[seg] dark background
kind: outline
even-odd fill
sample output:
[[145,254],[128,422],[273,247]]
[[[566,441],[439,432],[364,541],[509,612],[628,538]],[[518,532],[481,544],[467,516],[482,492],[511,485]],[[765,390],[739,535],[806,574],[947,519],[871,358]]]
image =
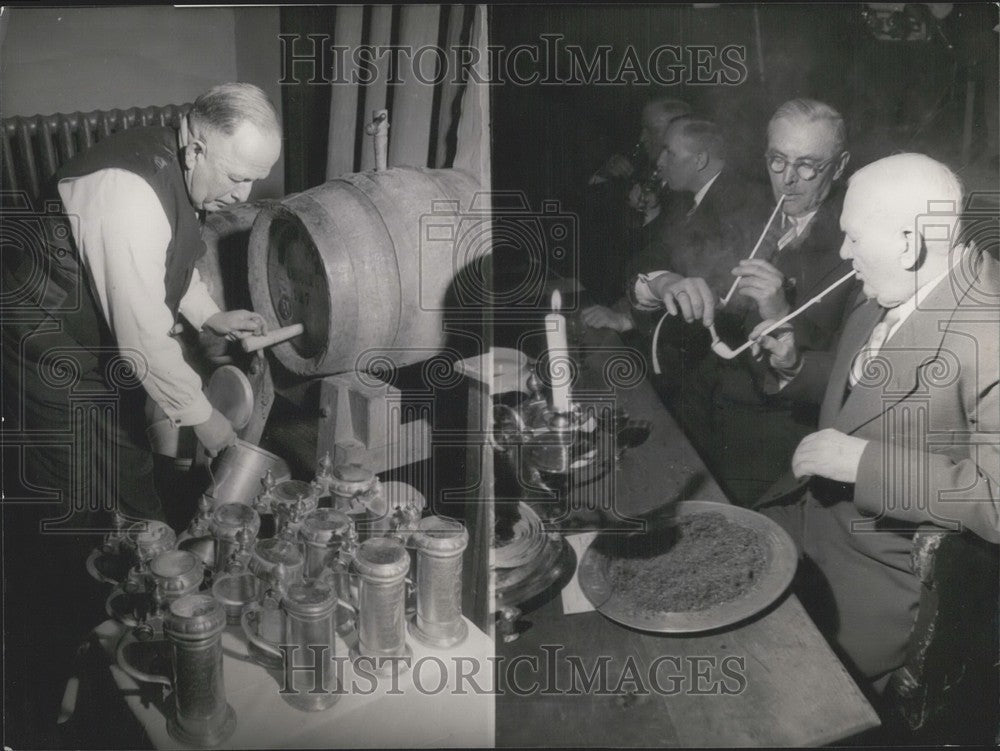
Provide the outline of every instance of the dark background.
[[[532,200],[566,197],[614,151],[627,154],[636,143],[642,103],[650,94],[668,88],[668,94],[688,101],[701,114],[716,119],[727,132],[732,158],[744,170],[762,180],[766,122],[778,104],[795,97],[811,97],[830,103],[846,117],[852,169],[898,150],[922,151],[949,163],[967,182],[976,165],[959,163],[967,80],[975,81],[973,157],[996,157],[996,143],[987,148],[985,97],[996,100],[997,10],[986,4],[956,4],[931,41],[878,41],[870,34],[862,17],[863,4],[813,4],[757,4],[761,45],[757,47],[753,4],[698,8],[688,5],[664,6],[492,6],[490,17],[490,44],[510,46],[521,43],[541,45],[541,33],[563,34],[562,44],[578,44],[591,54],[598,44],[612,44],[612,69],[632,44],[643,61],[657,45],[740,45],[746,48],[747,80],[739,86],[575,85],[497,85],[492,90],[493,187],[525,190]],[[995,162],[992,182],[983,187],[997,188]]]
[[[505,79],[505,71],[493,73],[502,81],[491,89],[492,189],[522,192],[531,211],[541,211],[544,201],[557,201],[560,211],[576,219],[576,246],[566,259],[545,258],[549,278],[576,277],[588,291],[579,301],[611,304],[623,294],[628,255],[638,249],[639,216],[625,205],[626,184],[617,190],[587,190],[587,179],[615,152],[629,156],[638,141],[642,106],[651,95],[664,94],[687,101],[696,113],[715,120],[725,132],[729,162],[752,181],[767,182],[764,160],[767,122],[778,105],[797,96],[829,102],[845,116],[851,157],[843,178],[869,162],[900,151],[923,152],[947,164],[959,175],[968,191],[987,191],[990,210],[998,210],[997,121],[997,9],[986,4],[958,4],[938,22],[923,3],[905,6],[928,30],[925,40],[878,40],[863,17],[867,4],[744,4],[713,7],[595,5],[491,6],[489,43],[509,49],[521,43],[544,49],[543,34],[561,34],[560,45],[579,45],[589,61],[599,45],[611,45],[608,67],[613,78],[630,45],[643,65],[657,46],[736,45],[745,48],[745,79],[737,85],[658,84],[651,83],[517,85]],[[533,271],[523,260],[530,255],[525,248],[495,246],[495,284],[502,289],[515,287]],[[516,74],[526,77],[536,70],[543,78],[546,64],[521,58]],[[558,59],[561,79],[570,68],[568,53]],[[964,128],[969,127],[971,138],[964,144]]]

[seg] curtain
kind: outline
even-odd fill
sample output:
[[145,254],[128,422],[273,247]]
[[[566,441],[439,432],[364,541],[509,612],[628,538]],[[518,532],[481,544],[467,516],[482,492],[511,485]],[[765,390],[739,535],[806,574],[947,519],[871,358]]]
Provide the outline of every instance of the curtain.
[[[333,36],[334,47],[349,50],[336,59],[329,90],[330,102],[326,162],[326,180],[348,172],[368,170],[374,167],[373,139],[363,131],[375,110],[389,110],[389,166],[456,167],[456,156],[463,147],[464,168],[474,170],[488,185],[488,93],[485,84],[469,83],[467,70],[459,70],[463,48],[475,47],[482,59],[472,67],[482,72],[485,68],[486,22],[485,6],[414,5],[410,6],[337,7]],[[351,54],[361,46],[366,50],[360,63]],[[379,47],[393,47],[400,52],[378,54]]]

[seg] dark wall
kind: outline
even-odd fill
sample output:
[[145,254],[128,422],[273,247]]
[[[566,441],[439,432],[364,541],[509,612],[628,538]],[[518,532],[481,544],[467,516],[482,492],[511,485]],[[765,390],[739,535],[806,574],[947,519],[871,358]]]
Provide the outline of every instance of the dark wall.
[[[562,34],[562,44],[576,43],[592,54],[599,44],[611,45],[612,70],[631,44],[642,61],[659,45],[739,45],[746,49],[746,79],[734,86],[678,84],[668,87],[670,93],[688,101],[727,130],[732,157],[742,170],[763,179],[762,157],[767,119],[779,103],[797,96],[817,97],[839,108],[848,121],[853,168],[899,149],[924,150],[956,166],[967,73],[996,67],[996,8],[957,5],[928,43],[876,41],[866,29],[861,4],[757,4],[757,19],[750,3],[707,8],[687,6],[496,6],[491,9],[490,43],[509,47],[522,43],[541,45],[541,34]],[[536,202],[544,198],[566,198],[614,150],[626,152],[635,144],[642,101],[658,87],[654,84],[522,86],[504,83],[494,86],[492,103],[493,171],[495,187],[523,189]],[[986,114],[977,106],[976,137],[982,138]],[[997,92],[986,87],[979,90],[994,99]]]

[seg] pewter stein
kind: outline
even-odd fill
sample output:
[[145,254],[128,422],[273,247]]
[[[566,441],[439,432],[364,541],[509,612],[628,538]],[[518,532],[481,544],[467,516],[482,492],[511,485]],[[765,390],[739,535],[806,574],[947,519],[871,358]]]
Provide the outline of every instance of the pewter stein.
[[294,539],[300,527],[303,517],[318,507],[320,493],[322,489],[316,485],[297,480],[287,480],[276,484],[271,493],[270,508],[275,517],[278,534],[285,536],[289,539]]
[[281,693],[282,698],[294,708],[304,711],[320,711],[332,707],[340,697],[340,687],[337,679],[334,659],[336,626],[335,614],[337,602],[336,592],[330,584],[316,579],[308,579],[291,584],[281,601],[283,617],[282,633],[275,644],[261,637],[259,627],[251,624],[263,610],[256,602],[245,609],[242,618],[244,632],[249,642],[284,666],[284,686]]
[[197,593],[204,579],[204,564],[194,553],[181,550],[167,550],[157,555],[150,563],[150,571],[152,575],[158,599],[166,605],[185,595]]
[[332,477],[327,480],[333,501],[333,507],[346,513],[356,513],[365,510],[355,499],[358,495],[369,491],[377,480],[373,472],[358,464],[341,464],[334,468]]
[[421,520],[409,542],[417,551],[416,578],[417,611],[415,617],[409,624],[409,633],[423,644],[435,647],[448,648],[464,642],[469,630],[461,614],[463,553],[468,544],[469,535],[462,522],[437,516],[430,516]]
[[214,597],[225,609],[228,625],[239,625],[244,607],[258,599],[262,585],[256,575],[248,571],[226,573],[215,577],[212,587],[212,593]]
[[[401,542],[392,538],[371,538],[360,545],[353,561],[353,565],[358,575],[357,627],[358,643],[351,651],[352,658],[365,657],[372,658],[377,672],[387,674],[392,670],[391,658],[410,658],[413,652],[405,642],[406,624],[405,616],[406,576],[410,566],[409,553]],[[409,668],[405,659],[400,665],[400,672]]]
[[330,508],[312,510],[302,521],[298,534],[305,548],[305,560],[304,577],[309,578],[318,578],[322,573],[326,562],[337,557],[344,543],[350,538],[353,525],[346,513]]
[[257,541],[247,569],[258,577],[266,586],[270,586],[273,574],[278,573],[277,587],[283,594],[291,584],[302,579],[305,560],[299,544],[279,538],[270,538]]
[[207,747],[219,745],[232,735],[236,726],[235,712],[226,701],[223,668],[222,632],[227,622],[223,607],[209,595],[193,594],[181,597],[171,603],[164,620],[164,633],[171,650],[172,680],[166,676],[143,673],[128,662],[126,651],[129,641],[126,637],[119,642],[116,656],[119,667],[137,681],[163,684],[173,689],[173,707],[168,718],[167,727],[170,736],[183,745]]
[[172,549],[176,546],[176,534],[165,522],[149,520],[134,522],[126,531],[122,546],[127,555],[131,558],[132,562],[142,568],[154,557],[161,552]]
[[229,557],[239,550],[239,542],[236,535],[242,530],[246,530],[250,535],[251,539],[256,538],[260,528],[260,516],[252,507],[241,503],[228,503],[218,506],[214,511],[211,524],[211,529],[215,542],[214,564],[216,569],[220,571],[224,570]]

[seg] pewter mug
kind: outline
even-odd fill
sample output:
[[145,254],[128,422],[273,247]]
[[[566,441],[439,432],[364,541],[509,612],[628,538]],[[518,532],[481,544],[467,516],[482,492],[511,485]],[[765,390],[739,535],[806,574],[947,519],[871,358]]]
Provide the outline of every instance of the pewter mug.
[[304,577],[309,578],[319,578],[327,564],[339,555],[344,544],[352,538],[352,522],[346,513],[331,508],[315,509],[305,516],[298,530],[298,535],[305,549],[305,560]]
[[[268,538],[257,541],[247,568],[260,579],[265,587],[275,584],[283,591],[293,583],[302,579],[305,561],[300,544],[280,538]],[[273,581],[276,577],[279,581]]]
[[169,550],[159,553],[150,563],[150,570],[158,600],[167,604],[185,595],[197,593],[203,582],[205,570],[203,562],[193,553],[181,550]]
[[122,549],[132,564],[137,565],[142,568],[154,557],[161,552],[175,548],[176,544],[176,534],[166,523],[154,520],[138,521],[129,526],[122,541]]
[[247,505],[239,503],[225,503],[216,507],[212,517],[210,528],[215,541],[214,564],[217,571],[224,571],[229,557],[240,548],[237,536],[239,532],[245,530],[253,540],[260,531],[260,517],[257,511]]
[[461,614],[463,554],[468,544],[469,534],[461,522],[438,516],[430,516],[421,520],[409,541],[417,552],[416,591],[417,605],[415,618],[409,623],[409,633],[420,642],[434,647],[447,648],[459,644],[467,638],[468,628]]
[[282,698],[294,708],[304,711],[321,711],[332,707],[340,697],[340,688],[336,674],[335,663],[336,606],[338,601],[334,587],[328,583],[314,578],[293,583],[281,601],[281,621],[280,634],[274,642],[261,637],[259,622],[264,609],[258,603],[251,603],[243,610],[242,625],[247,640],[284,668],[284,686],[281,692]]
[[181,597],[171,603],[164,620],[164,633],[171,652],[172,678],[143,672],[129,662],[126,648],[136,640],[128,630],[116,649],[117,665],[126,673],[139,682],[156,683],[172,688],[172,710],[167,719],[167,728],[170,736],[182,744],[205,747],[217,746],[231,736],[236,726],[235,712],[226,701],[223,668],[222,632],[226,624],[226,615],[221,605],[207,594],[194,594]]
[[406,576],[410,567],[410,557],[404,545],[398,540],[386,537],[369,539],[360,545],[352,564],[357,573],[358,582],[357,611],[357,644],[351,649],[351,656],[356,660],[361,657],[370,658],[378,674],[388,674],[393,670],[392,661],[403,658],[398,671],[407,670],[406,658],[412,657],[412,651],[405,641],[406,628],[405,605],[407,590]]

